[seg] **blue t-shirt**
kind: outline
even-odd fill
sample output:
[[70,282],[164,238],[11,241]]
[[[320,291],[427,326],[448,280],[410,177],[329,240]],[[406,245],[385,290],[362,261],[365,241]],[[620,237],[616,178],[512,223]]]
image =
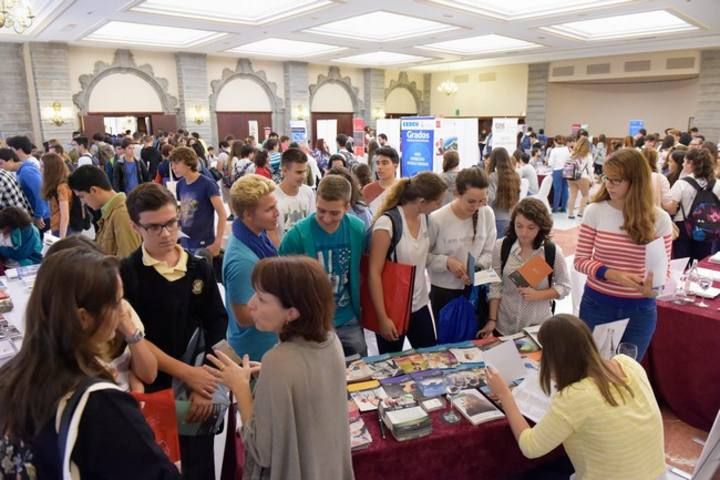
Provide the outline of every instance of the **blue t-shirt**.
[[180,204],[180,223],[183,233],[191,238],[181,238],[181,245],[185,248],[193,250],[209,246],[215,241],[215,231],[214,226],[215,210],[211,201],[212,197],[220,195],[218,184],[202,175],[190,184],[183,178],[178,181],[177,188],[177,193]]
[[323,230],[315,220],[312,224],[312,233],[317,252],[317,258],[328,274],[333,290],[336,308],[334,320],[335,326],[340,326],[353,319],[354,315],[352,304],[350,285],[351,252],[350,233],[345,221],[339,227],[334,233],[329,234]]
[[24,161],[21,165],[16,174],[18,182],[32,209],[34,218],[41,219],[48,219],[50,215],[49,207],[47,202],[42,196],[42,174],[39,168],[34,164],[28,161]]
[[254,326],[242,327],[236,321],[233,310],[231,305],[247,305],[254,293],[251,278],[253,269],[259,258],[244,244],[231,234],[225,251],[223,263],[223,280],[226,290],[226,308],[229,318],[227,336],[227,341],[240,356],[248,354],[251,360],[260,361],[263,355],[279,341],[276,333],[259,331]]
[[125,177],[125,191],[124,193],[128,194],[138,186],[138,181],[137,162],[130,162],[126,161],[123,166]]

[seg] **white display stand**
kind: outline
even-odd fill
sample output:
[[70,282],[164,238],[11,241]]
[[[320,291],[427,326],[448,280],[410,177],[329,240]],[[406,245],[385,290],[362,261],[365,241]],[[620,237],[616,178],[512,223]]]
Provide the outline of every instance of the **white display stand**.
[[505,148],[510,155],[516,150],[517,142],[517,135],[519,131],[518,122],[518,118],[493,118],[492,131],[492,149],[501,147]]
[[437,118],[435,132],[435,155],[434,170],[437,174],[442,172],[442,158],[443,152],[447,149],[452,149],[454,147],[446,148],[448,143],[454,144],[459,155],[460,159],[460,168],[468,168],[477,165],[480,160],[480,153],[478,145],[479,140],[478,131],[478,118]]
[[386,135],[388,139],[388,144],[400,153],[400,119],[378,119],[376,122],[376,136],[382,133]]
[[337,146],[336,142],[337,130],[337,119],[330,119],[326,120],[316,120],[316,139],[323,139],[330,153],[333,154],[337,153]]

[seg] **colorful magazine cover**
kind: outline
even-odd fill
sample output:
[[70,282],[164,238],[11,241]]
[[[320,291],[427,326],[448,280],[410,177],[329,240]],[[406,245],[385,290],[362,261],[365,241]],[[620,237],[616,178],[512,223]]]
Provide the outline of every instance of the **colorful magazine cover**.
[[522,336],[524,337],[514,339],[515,344],[520,354],[525,354],[532,353],[540,351],[540,348],[538,344],[534,342],[530,336]]
[[443,370],[435,369],[419,372],[415,372],[410,375],[415,381],[417,387],[423,397],[427,398],[439,396],[445,394],[445,378],[442,371]]
[[358,409],[362,412],[377,410],[379,404],[381,399],[387,396],[383,388],[379,387],[378,388],[353,392],[350,394],[352,399],[357,405]]
[[394,377],[381,380],[380,382],[384,390],[388,397],[401,397],[405,395],[412,395],[416,400],[422,397],[414,380],[408,375],[402,375],[400,376]]
[[428,369],[446,369],[455,367],[458,363],[458,362],[454,355],[445,349],[444,351],[430,352],[422,354],[426,360]]
[[416,353],[412,353],[412,354],[400,357],[395,358],[394,361],[399,368],[405,373],[408,373],[426,370],[428,369],[428,365],[427,361],[423,355]]
[[388,359],[384,360],[378,361],[371,363],[367,363],[372,373],[371,374],[372,378],[377,380],[381,380],[385,378],[389,378],[397,375],[400,371],[400,369],[392,359]]

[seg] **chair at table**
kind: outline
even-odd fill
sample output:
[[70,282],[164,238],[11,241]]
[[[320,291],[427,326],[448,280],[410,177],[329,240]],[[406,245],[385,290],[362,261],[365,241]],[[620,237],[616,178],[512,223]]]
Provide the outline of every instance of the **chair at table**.
[[548,200],[548,196],[552,187],[553,180],[552,175],[547,175],[543,180],[539,189],[538,193],[534,195],[530,195],[531,198],[537,198],[545,204],[549,211],[551,211],[551,207]]

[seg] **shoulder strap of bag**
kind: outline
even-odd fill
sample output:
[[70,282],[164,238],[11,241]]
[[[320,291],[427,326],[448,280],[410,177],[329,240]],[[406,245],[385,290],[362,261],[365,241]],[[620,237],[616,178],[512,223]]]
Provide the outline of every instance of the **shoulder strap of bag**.
[[383,213],[390,218],[392,226],[392,232],[390,245],[386,257],[395,261],[397,257],[396,250],[398,244],[403,234],[402,218],[398,208],[396,207]]
[[57,441],[58,449],[62,463],[63,480],[71,480],[71,463],[70,458],[77,439],[80,421],[89,396],[92,392],[102,390],[112,389],[121,390],[118,386],[112,383],[95,378],[85,378],[77,387],[70,398],[66,403],[61,414]]
[[544,248],[545,260],[548,265],[553,269],[548,275],[548,287],[551,288],[553,283],[554,266],[556,254],[556,247],[554,243],[549,240],[544,241]]
[[[696,191],[696,199],[698,193],[700,193],[703,189],[697,181],[691,177],[687,176],[680,179],[686,182],[692,186]],[[682,201],[679,201],[680,207],[683,217],[683,221],[688,219],[687,213],[685,211]],[[692,205],[691,206],[691,212],[692,210]],[[694,205],[694,199],[693,202]]]
[[503,240],[501,246],[501,277],[502,277],[506,263],[507,263],[512,245],[512,243],[507,236]]

